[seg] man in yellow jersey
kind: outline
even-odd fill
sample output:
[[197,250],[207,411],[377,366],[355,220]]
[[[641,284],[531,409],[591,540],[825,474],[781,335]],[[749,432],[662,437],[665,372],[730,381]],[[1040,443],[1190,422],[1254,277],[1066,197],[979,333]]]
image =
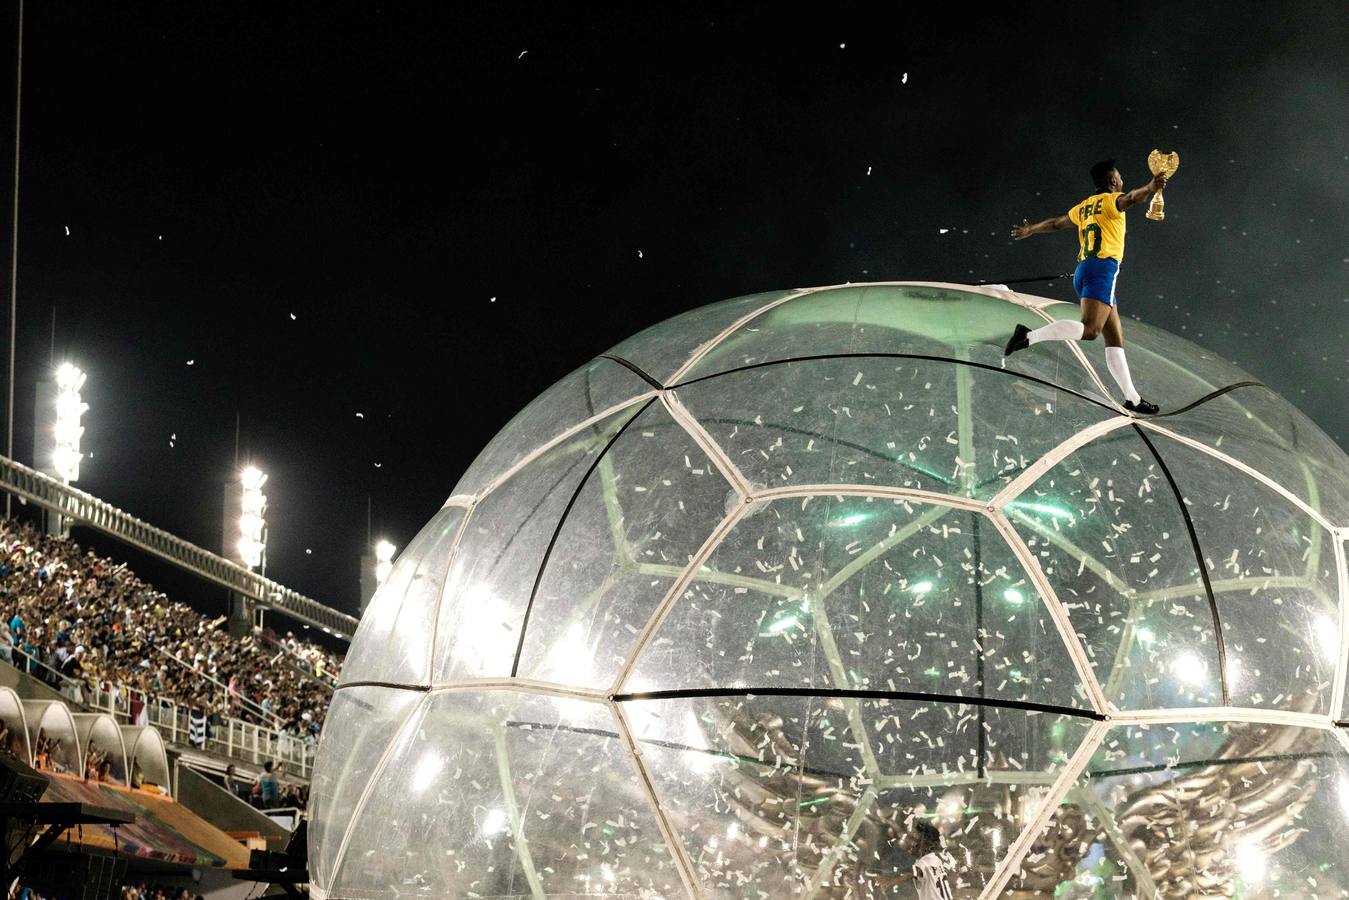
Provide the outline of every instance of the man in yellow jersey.
[[1099,334],[1105,337],[1107,367],[1125,395],[1124,407],[1131,412],[1152,415],[1160,410],[1156,404],[1143,400],[1133,385],[1123,347],[1123,332],[1116,304],[1115,286],[1123,257],[1126,228],[1125,211],[1166,186],[1166,174],[1158,174],[1144,186],[1125,193],[1122,178],[1112,159],[1092,166],[1091,174],[1097,191],[1073,207],[1067,214],[1032,224],[1025,222],[1012,228],[1012,237],[1017,240],[1036,234],[1076,227],[1080,246],[1073,286],[1081,304],[1081,321],[1057,321],[1034,330],[1018,323],[1005,348],[1005,356],[1044,340],[1094,340]]

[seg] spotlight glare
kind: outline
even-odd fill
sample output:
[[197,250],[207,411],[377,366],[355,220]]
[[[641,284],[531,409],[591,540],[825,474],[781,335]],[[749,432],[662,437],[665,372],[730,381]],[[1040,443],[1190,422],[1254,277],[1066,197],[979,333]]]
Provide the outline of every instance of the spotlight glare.
[[63,363],[57,370],[55,376],[57,388],[55,403],[55,420],[53,429],[55,444],[52,454],[52,468],[67,485],[79,479],[79,464],[83,456],[80,450],[80,441],[85,430],[81,424],[81,417],[89,408],[88,404],[83,402],[80,393],[86,379],[85,373],[71,363]]
[[241,470],[239,477],[242,488],[240,503],[239,527],[240,531],[239,552],[243,563],[250,568],[256,568],[264,564],[266,544],[266,519],[267,497],[261,490],[267,481],[267,475],[254,465],[250,465]]

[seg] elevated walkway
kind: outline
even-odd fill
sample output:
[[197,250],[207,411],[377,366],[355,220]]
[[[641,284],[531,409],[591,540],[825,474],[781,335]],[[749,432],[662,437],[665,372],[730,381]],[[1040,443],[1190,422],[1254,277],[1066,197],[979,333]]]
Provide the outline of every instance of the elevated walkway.
[[176,796],[179,803],[223,831],[233,834],[256,833],[266,841],[269,849],[280,850],[291,833],[265,814],[231,793],[212,779],[188,766],[180,764],[176,768]]
[[0,489],[46,509],[56,512],[78,524],[96,529],[116,539],[160,558],[197,576],[252,598],[260,604],[347,640],[354,634],[358,620],[235,563],[132,516],[109,503],[8,458],[0,456]]

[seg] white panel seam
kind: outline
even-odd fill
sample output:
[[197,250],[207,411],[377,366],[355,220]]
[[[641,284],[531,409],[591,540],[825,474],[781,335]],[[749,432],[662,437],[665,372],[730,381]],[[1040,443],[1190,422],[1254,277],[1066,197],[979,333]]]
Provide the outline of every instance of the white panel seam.
[[1165,708],[1113,712],[1107,720],[1110,725],[1215,722],[1239,722],[1300,727],[1319,730],[1328,730],[1336,727],[1330,715],[1247,707],[1213,706],[1215,707]]
[[333,862],[330,889],[336,890],[350,839],[360,817],[376,784],[394,755],[395,750],[412,722],[422,714],[429,701],[422,697],[409,711],[402,724],[394,733],[372,772],[361,793],[349,819],[336,855]]
[[816,292],[820,288],[797,288],[787,296],[771,301],[743,316],[696,350],[690,358],[668,378],[667,385],[677,385],[683,376],[689,371],[709,353],[746,324],[767,312],[791,300]]
[[683,573],[673,584],[635,639],[613,684],[610,693],[617,694],[630,676],[647,645],[701,567],[751,507],[749,503],[739,503],[730,513],[721,520],[688,563]]
[[537,447],[507,469],[495,477],[477,493],[474,503],[479,504],[498,487],[540,456],[567,440],[586,428],[618,413],[634,405],[644,403],[659,392],[653,390],[648,390],[629,399],[622,401],[575,424]]
[[1344,717],[1344,697],[1349,670],[1349,561],[1346,557],[1346,546],[1343,540],[1336,538],[1333,543],[1338,580],[1339,648],[1332,694],[1332,718],[1338,721]]
[[608,707],[618,729],[629,757],[666,845],[675,863],[689,896],[701,900],[703,894],[691,861],[681,839],[675,832],[666,815],[648,771],[643,761],[629,722],[620,704],[610,701]]
[[1132,424],[1134,420],[1130,417],[1115,417],[1097,423],[1079,431],[1050,450],[1025,469],[987,504],[990,509],[1000,509],[1020,495],[1057,464],[1077,450],[1099,437]]
[[426,681],[429,685],[434,680],[437,658],[437,648],[440,642],[439,618],[446,592],[449,587],[452,570],[461,540],[476,509],[476,501],[466,507],[448,552],[449,557],[445,570],[444,578],[440,587],[430,623],[432,631],[430,648],[427,666]]
[[470,679],[434,684],[425,692],[429,694],[449,693],[475,690],[486,691],[503,690],[531,694],[547,695],[570,699],[576,699],[599,703],[607,703],[611,696],[603,690],[572,687],[565,685],[519,678],[496,678]]
[[958,495],[905,488],[839,483],[835,484],[807,484],[766,489],[752,492],[748,495],[751,501],[769,501],[779,499],[831,496],[855,496],[879,499],[892,499],[909,500],[937,506],[983,512],[988,507],[985,501]]
[[1333,532],[1336,528],[1323,515],[1280,484],[1252,467],[1215,448],[1144,419],[1138,422],[1141,426],[1181,443],[1221,461],[1243,472],[1278,493],[1305,513],[1323,527]]
[[749,482],[720,446],[682,403],[673,391],[661,391],[660,396],[661,403],[673,420],[683,428],[717,469],[740,498],[744,499],[750,492]]
[[1007,855],[997,867],[993,878],[979,895],[980,900],[989,900],[999,894],[1017,871],[1029,850],[1056,810],[1060,800],[1072,787],[1109,729],[1108,723],[1098,722],[1093,725],[1076,752],[1065,766],[1046,796],[1041,800],[1041,805],[1032,821],[1024,827],[1016,840],[1009,848]]
[[1109,707],[1101,685],[1091,665],[1090,659],[1081,641],[1073,628],[1066,609],[1057,596],[1035,557],[1001,510],[990,510],[985,513],[1019,561],[1027,576],[1035,586],[1057,630],[1074,666],[1080,682],[1087,691],[1094,710],[1099,713],[1106,713]]
[[1032,309],[1065,302],[1033,295],[1025,295],[1016,291],[999,289],[989,285],[978,285],[963,283],[920,281],[871,281],[866,282],[850,282],[821,286],[805,289],[811,292],[822,292],[857,287],[914,287],[943,289],[975,294]]

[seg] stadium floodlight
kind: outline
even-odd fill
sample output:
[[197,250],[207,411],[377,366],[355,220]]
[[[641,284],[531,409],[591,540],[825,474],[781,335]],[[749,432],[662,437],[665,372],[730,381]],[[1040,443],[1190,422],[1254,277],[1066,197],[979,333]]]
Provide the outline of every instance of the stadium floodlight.
[[393,564],[392,560],[396,551],[396,546],[387,540],[380,540],[375,546],[374,551],[376,560],[375,573],[376,583],[382,585],[387,579],[391,571]]
[[80,418],[90,408],[82,400],[80,391],[86,380],[86,374],[78,367],[70,363],[64,363],[57,369],[55,378],[57,387],[55,405],[54,446],[52,458],[53,468],[67,485],[79,478],[79,464],[83,455],[80,450],[80,441],[84,431]]
[[241,502],[241,512],[239,520],[240,537],[238,547],[241,558],[249,568],[257,568],[264,563],[266,540],[266,523],[265,516],[267,499],[262,490],[268,476],[255,466],[249,465],[240,472],[240,482],[242,487]]

